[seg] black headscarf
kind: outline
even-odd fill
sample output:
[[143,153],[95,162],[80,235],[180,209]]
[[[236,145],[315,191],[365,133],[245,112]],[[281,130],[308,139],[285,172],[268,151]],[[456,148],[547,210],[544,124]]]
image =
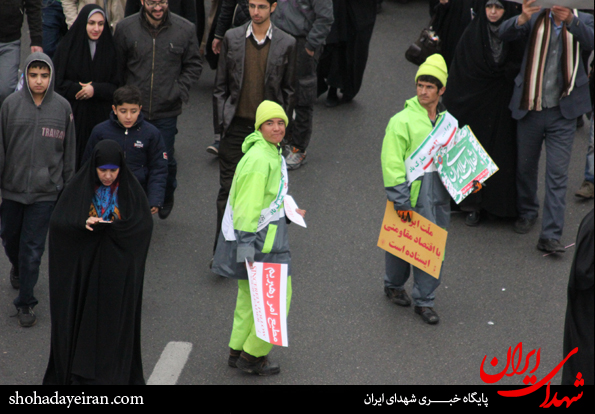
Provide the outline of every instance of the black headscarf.
[[[153,221],[144,191],[125,163],[123,151],[115,141],[103,140],[97,144],[92,155],[66,187],[57,203],[50,221],[49,240],[49,285],[52,328],[50,359],[43,384],[144,384],[140,343],[142,296],[145,263],[152,233]],[[96,170],[105,154],[112,154],[116,151],[120,163],[118,200],[122,218],[109,224],[96,224],[92,232],[85,228],[97,180]]]
[[[513,91],[515,77],[519,72],[525,46],[518,42],[500,43],[499,58],[496,62],[492,38],[494,34],[493,27],[486,15],[486,5],[489,0],[477,0],[475,4],[476,16],[466,29],[459,42],[449,70],[448,84],[443,99],[445,107],[459,122],[459,126],[469,125],[479,141],[500,169],[488,180],[486,188],[476,194],[469,195],[459,206],[464,210],[478,210],[465,207],[476,205],[499,217],[516,217],[516,206],[515,176],[516,170],[516,125],[508,108]],[[519,14],[518,4],[507,1],[503,2],[505,13],[496,26],[507,19]]]
[[[53,59],[56,73],[56,92],[68,99],[73,110],[77,140],[77,160],[76,169],[80,168],[80,161],[84,152],[88,138],[94,126],[108,119],[112,103],[113,93],[122,84],[118,70],[116,47],[106,18],[104,29],[96,43],[96,50],[92,59],[89,39],[86,29],[88,19],[94,10],[99,10],[105,16],[103,9],[96,4],[88,4],[82,9],[74,23],[59,44]],[[74,97],[81,89],[79,82],[86,83],[91,82],[94,89],[94,95],[91,99],[78,100]]]

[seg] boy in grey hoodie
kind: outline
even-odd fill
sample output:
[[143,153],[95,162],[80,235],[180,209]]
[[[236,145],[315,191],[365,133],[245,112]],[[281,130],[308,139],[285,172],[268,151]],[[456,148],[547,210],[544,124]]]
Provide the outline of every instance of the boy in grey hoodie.
[[32,309],[38,302],[33,293],[39,274],[39,267],[44,250],[50,217],[59,194],[74,173],[75,159],[75,131],[71,107],[67,100],[54,92],[54,70],[51,59],[40,51],[30,55],[25,62],[25,86],[5,100],[0,110],[0,186],[2,197],[0,208],[0,233],[6,253],[12,265],[10,276],[12,286],[19,291],[19,296],[14,300],[20,325],[24,327],[34,326],[36,319]]

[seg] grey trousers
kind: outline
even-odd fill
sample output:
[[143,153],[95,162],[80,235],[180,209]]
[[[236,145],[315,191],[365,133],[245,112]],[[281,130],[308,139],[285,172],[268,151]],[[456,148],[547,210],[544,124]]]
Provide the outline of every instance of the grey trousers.
[[517,205],[519,217],[523,218],[532,219],[538,216],[540,205],[537,197],[538,169],[539,160],[543,144],[545,141],[546,157],[545,186],[545,197],[543,209],[542,228],[540,238],[560,240],[563,231],[568,177],[568,170],[576,127],[576,119],[566,119],[562,116],[559,107],[545,109],[541,111],[529,111],[525,117],[518,121],[517,127],[518,137],[517,142],[518,150],[516,179],[518,196]]
[[[413,271],[414,281],[411,296],[415,306],[434,307],[435,291],[441,283],[443,266],[438,279],[403,260],[387,252],[385,256],[385,265],[384,286],[402,291],[405,284]],[[416,206],[412,209],[427,219],[444,229],[448,229],[450,222],[450,196],[441,181],[437,172],[423,174]]]
[[306,39],[302,37],[296,37],[295,59],[296,63],[295,72],[295,108],[294,106],[295,116],[293,121],[289,123],[287,134],[290,135],[290,143],[301,151],[305,151],[309,145],[313,130],[313,122],[314,106],[317,96],[317,67],[320,54],[320,50],[316,51],[315,55],[312,57],[307,54],[305,49],[306,45]]
[[21,40],[7,43],[0,43],[0,107],[3,102],[10,94],[14,92],[18,81],[18,72],[20,61],[20,50]]
[[411,268],[413,271],[414,281],[413,288],[411,292],[411,296],[415,306],[426,307],[434,307],[435,291],[441,283],[442,275],[442,268],[438,280],[427,273],[388,252],[385,252],[385,267],[384,286],[400,290],[404,290],[404,286],[411,274]]

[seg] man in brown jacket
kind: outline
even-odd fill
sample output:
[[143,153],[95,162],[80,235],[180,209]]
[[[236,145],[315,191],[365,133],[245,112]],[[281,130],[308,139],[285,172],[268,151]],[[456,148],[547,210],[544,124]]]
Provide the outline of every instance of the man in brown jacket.
[[281,105],[287,113],[291,113],[293,102],[294,53],[295,39],[273,25],[270,18],[277,5],[276,0],[249,0],[249,6],[251,21],[240,27],[227,31],[223,41],[216,77],[213,97],[215,134],[222,134],[219,150],[220,174],[220,189],[217,200],[217,229],[214,247],[216,245],[224,212],[236,167],[243,155],[241,147],[245,137],[254,132],[256,110],[262,101],[267,100],[273,101]]

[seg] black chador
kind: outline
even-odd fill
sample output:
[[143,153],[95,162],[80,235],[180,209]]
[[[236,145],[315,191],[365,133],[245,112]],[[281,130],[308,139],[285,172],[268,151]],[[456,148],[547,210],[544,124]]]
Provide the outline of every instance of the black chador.
[[[84,384],[144,384],[141,354],[141,317],[143,284],[146,258],[150,243],[153,223],[147,199],[141,186],[125,164],[123,151],[115,141],[105,140],[97,144],[92,155],[66,187],[57,203],[50,222],[49,239],[49,282],[51,323],[51,349],[49,362],[43,383],[55,385]],[[85,226],[102,187],[95,168],[106,164],[120,166],[117,185],[117,202],[119,218],[108,224],[95,224],[91,232]]]
[[[574,258],[571,268],[567,293],[568,298],[564,334],[563,359],[574,349],[578,348],[577,352],[568,359],[564,366],[562,374],[562,385],[572,385],[577,381],[584,381],[584,385],[594,385],[594,312],[594,254],[595,250],[594,241],[594,210],[592,210],[584,218],[579,228],[576,241]],[[579,386],[578,390],[583,390]]]
[[[88,20],[91,15],[99,12],[105,17],[104,10],[94,4],[87,4],[81,11],[66,35],[60,42],[53,59],[56,73],[56,92],[68,99],[73,111],[76,133],[76,170],[80,169],[80,163],[93,127],[109,118],[114,93],[121,83],[117,70],[117,55],[107,18],[104,25],[104,29],[97,41],[90,41],[86,29]],[[90,83],[94,90],[93,97],[86,99],[76,99],[76,95],[82,88],[81,83]]]
[[357,95],[361,87],[368,58],[370,43],[376,19],[376,3],[371,1],[351,0],[333,0],[334,22],[326,42],[318,67],[318,95],[322,94],[330,88],[342,91],[344,101],[349,101]]
[[485,5],[488,0],[478,0],[477,5],[477,15],[467,28],[459,42],[449,72],[448,84],[442,101],[447,109],[459,122],[459,126],[469,125],[481,144],[500,169],[486,182],[486,186],[478,193],[469,195],[459,206],[463,211],[476,211],[485,210],[494,216],[512,218],[517,216],[516,195],[516,122],[512,117],[508,108],[514,87],[514,79],[520,68],[524,45],[518,42],[505,43],[499,40],[496,35],[499,26],[502,22],[518,13],[517,3],[502,2],[505,12],[503,16],[498,22],[492,23],[487,18]]

